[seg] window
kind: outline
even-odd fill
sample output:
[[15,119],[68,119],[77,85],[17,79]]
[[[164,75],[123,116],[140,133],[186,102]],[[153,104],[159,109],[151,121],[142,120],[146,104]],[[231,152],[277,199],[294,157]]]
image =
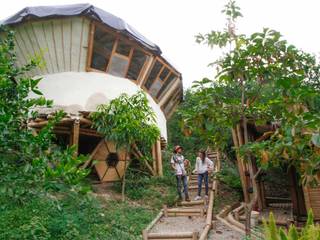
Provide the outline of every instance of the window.
[[107,28],[101,27],[97,24],[93,26],[94,33],[91,39],[91,43],[90,48],[92,49],[92,53],[89,57],[89,63],[88,68],[94,69],[106,72],[119,77],[126,77],[132,80],[138,80],[140,74],[149,55],[141,49],[135,46],[128,40],[126,40],[109,31]]
[[132,80],[137,80],[144,65],[146,61],[147,57],[147,56],[144,52],[137,49],[134,49],[134,50],[129,68],[128,70],[127,77],[128,78]]
[[121,77],[125,77],[128,66],[129,60],[128,58],[125,58],[120,55],[113,55],[112,58],[110,65],[108,69],[108,73],[109,73],[115,76]]
[[162,83],[160,79],[159,81],[159,77],[152,85],[149,91],[150,95],[155,98],[156,97],[158,92],[160,89],[162,85]]
[[115,37],[102,29],[100,27],[96,27],[95,29],[93,47],[92,55],[91,68],[97,69],[105,72],[110,59],[114,43],[115,43]]
[[173,81],[174,83],[174,80],[178,77],[173,73],[171,73],[162,86],[158,93],[156,97],[157,97],[158,100],[160,98],[162,94]]
[[162,81],[164,81],[168,75],[170,71],[166,66],[162,71],[159,77]]
[[161,62],[157,61],[156,61],[150,73],[144,86],[149,90],[151,86],[156,79],[159,73],[159,72],[162,68],[163,64]]
[[163,110],[165,114],[166,115],[170,114],[170,113],[173,109],[175,105],[179,102],[179,98],[181,97],[181,90],[178,90],[177,88],[177,93],[176,91],[173,95],[172,94],[163,106]]
[[131,46],[130,45],[126,43],[121,40],[119,40],[119,43],[118,41],[116,52],[120,54],[128,57],[129,55],[131,50]]

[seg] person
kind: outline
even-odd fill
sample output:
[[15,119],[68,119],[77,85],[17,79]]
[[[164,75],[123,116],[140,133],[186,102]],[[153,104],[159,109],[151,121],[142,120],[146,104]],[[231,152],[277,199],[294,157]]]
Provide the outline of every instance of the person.
[[173,154],[171,158],[171,166],[175,171],[176,178],[177,182],[177,187],[178,197],[179,197],[178,201],[182,201],[182,194],[181,190],[182,186],[180,185],[183,185],[183,190],[185,197],[185,201],[190,201],[188,191],[187,175],[186,171],[186,167],[188,167],[189,163],[187,159],[186,160],[182,154],[183,148],[179,145],[174,147]]
[[206,158],[206,153],[204,150],[200,150],[198,153],[198,157],[196,159],[195,171],[194,172],[199,176],[197,177],[198,183],[198,192],[196,198],[195,196],[195,200],[200,200],[201,198],[202,182],[204,179],[205,187],[205,198],[208,198],[208,192],[209,184],[208,180],[209,176],[209,172],[212,172],[214,167],[214,165],[212,161],[207,157]]

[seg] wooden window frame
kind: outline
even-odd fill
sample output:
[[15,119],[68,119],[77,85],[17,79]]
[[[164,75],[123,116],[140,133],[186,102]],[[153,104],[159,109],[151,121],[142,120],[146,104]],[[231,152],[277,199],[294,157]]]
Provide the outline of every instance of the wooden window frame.
[[[90,32],[88,38],[88,52],[86,64],[86,71],[89,72],[93,72],[108,73],[108,72],[112,58],[115,55],[122,58],[128,59],[128,64],[127,69],[126,69],[124,78],[127,78],[127,76],[129,68],[131,63],[134,50],[136,49],[143,52],[146,56],[146,58],[140,71],[137,79],[132,79],[128,78],[131,81],[137,84],[139,81],[142,75],[146,69],[147,61],[152,55],[152,54],[148,52],[137,44],[131,40],[124,37],[118,32],[111,29],[101,23],[95,21],[91,21],[90,26]],[[101,30],[115,37],[115,42],[114,42],[112,51],[110,55],[110,59],[107,65],[106,66],[105,71],[102,71],[91,67],[92,61],[93,50],[94,40],[94,34],[97,26],[101,28]],[[131,47],[130,51],[129,56],[126,56],[116,52],[116,49],[120,40],[126,43]]]
[[[163,65],[151,85],[159,78],[162,83],[162,87],[169,78],[170,74],[174,74],[176,76],[176,80],[172,84],[179,80],[181,76],[172,66],[159,56],[154,55],[154,54],[149,52],[144,48],[128,37],[121,35],[121,33],[99,22],[92,20],[90,24],[90,30],[88,36],[88,51],[86,65],[86,71],[91,72],[108,73],[111,61],[113,56],[116,55],[121,58],[128,59],[128,65],[125,74],[124,78],[126,78],[133,82],[150,95],[154,101],[158,104],[162,99],[165,95],[166,91],[170,84],[167,87],[164,91],[159,97],[159,98],[151,96],[150,91],[146,89],[145,84],[149,76],[149,75],[155,64],[157,60]],[[115,37],[115,41],[110,55],[110,59],[104,71],[99,70],[91,67],[92,61],[93,50],[94,40],[94,34],[97,27],[100,27],[102,31],[106,32]],[[128,71],[132,60],[133,53],[135,49],[143,52],[147,56],[140,71],[137,79],[133,79],[127,78]],[[122,55],[116,52],[116,49],[120,40],[130,45],[131,47],[130,51],[129,56]],[[172,94],[168,99],[160,108],[161,108],[164,113],[164,107],[162,107],[167,105],[169,101],[173,100],[173,96],[178,93],[174,90]],[[166,68],[170,69],[164,80],[160,79],[159,77],[162,72]],[[180,85],[176,87],[178,92],[182,92],[179,89],[182,87]],[[151,65],[149,61],[150,58],[153,58]],[[143,75],[145,79],[141,79]]]
[[[180,74],[176,72],[173,68],[162,59],[160,57],[156,56],[153,60],[153,62],[148,70],[148,73],[147,73],[145,78],[141,85],[141,88],[150,94],[150,92],[145,86],[146,80],[147,82],[148,77],[156,62],[157,61],[158,61],[163,65],[159,71],[156,77],[152,83],[150,87],[155,83],[154,82],[158,80],[159,78],[162,83],[162,87],[168,79],[171,73],[173,73],[176,77],[178,79]],[[169,68],[169,72],[164,80],[161,80],[159,77],[165,68]],[[152,97],[156,103],[159,103],[161,99],[160,96],[158,99],[155,95],[155,97]]]

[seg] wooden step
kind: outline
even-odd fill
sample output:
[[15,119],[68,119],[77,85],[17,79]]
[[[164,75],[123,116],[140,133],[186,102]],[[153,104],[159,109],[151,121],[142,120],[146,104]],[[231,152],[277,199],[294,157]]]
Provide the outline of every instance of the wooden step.
[[185,216],[194,216],[203,217],[205,213],[205,212],[204,208],[198,208],[186,207],[182,207],[180,208],[172,208],[164,209],[164,216],[168,217]]
[[[189,184],[188,189],[192,191],[193,190],[197,190],[198,188],[198,186],[196,185],[190,185]],[[205,185],[203,183],[202,185],[202,189],[205,189]],[[212,184],[209,184],[209,189],[212,188]]]
[[190,201],[183,201],[179,204],[182,206],[191,206],[200,205],[204,205],[205,203],[205,201],[203,200],[194,200]]
[[172,239],[172,240],[176,239],[183,240],[194,240],[198,239],[199,232],[177,232],[175,233],[148,233],[147,235],[147,239],[158,240],[168,240]]

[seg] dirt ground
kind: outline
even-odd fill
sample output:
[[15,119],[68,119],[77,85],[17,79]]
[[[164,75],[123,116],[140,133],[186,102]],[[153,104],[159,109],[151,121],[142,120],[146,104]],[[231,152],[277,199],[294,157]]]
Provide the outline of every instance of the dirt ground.
[[159,221],[151,230],[151,232],[155,233],[164,232],[170,233],[177,232],[197,232],[201,233],[205,224],[205,217],[202,218],[198,217],[191,217],[193,218],[185,217],[162,217]]
[[226,226],[222,223],[218,221],[216,227],[217,228],[210,231],[208,236],[208,240],[215,240],[219,239],[228,240],[239,240],[243,239],[244,235],[233,230]]

